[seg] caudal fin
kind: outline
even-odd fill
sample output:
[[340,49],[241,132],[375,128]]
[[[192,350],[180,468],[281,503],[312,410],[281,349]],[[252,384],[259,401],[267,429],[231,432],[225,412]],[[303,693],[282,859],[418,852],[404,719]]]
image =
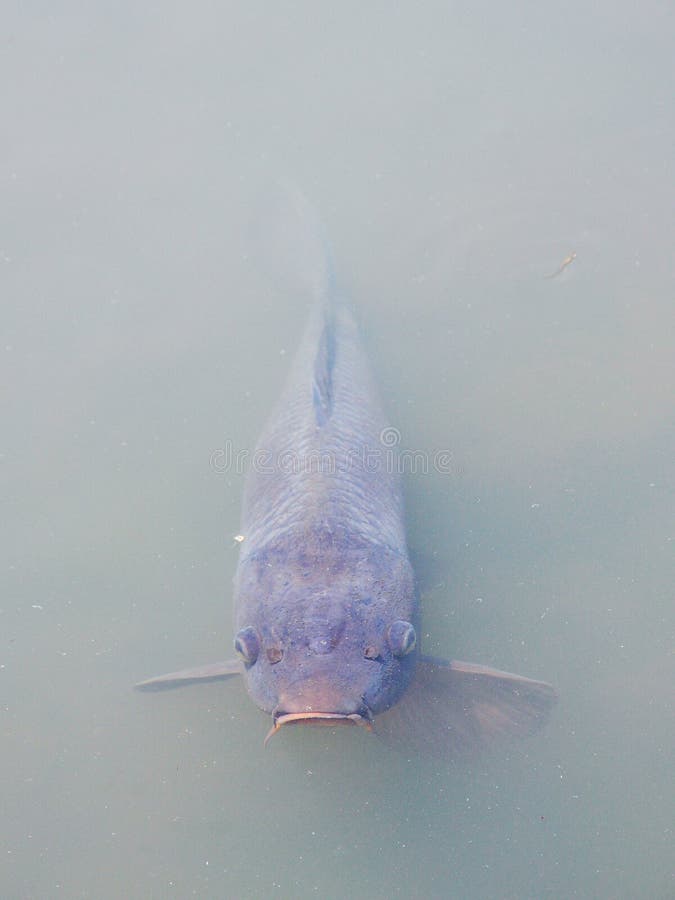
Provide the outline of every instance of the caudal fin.
[[555,691],[549,684],[476,664],[422,657],[418,662],[414,679],[401,701],[391,709],[375,718],[375,732],[405,752],[426,753],[453,759],[472,755],[493,745],[496,739],[508,737],[517,738],[531,735],[543,725],[556,701]]
[[334,273],[330,250],[321,221],[308,199],[291,180],[283,180],[267,186],[251,228],[251,257],[266,270],[271,281],[291,294],[299,293],[311,302],[329,303],[334,293]]

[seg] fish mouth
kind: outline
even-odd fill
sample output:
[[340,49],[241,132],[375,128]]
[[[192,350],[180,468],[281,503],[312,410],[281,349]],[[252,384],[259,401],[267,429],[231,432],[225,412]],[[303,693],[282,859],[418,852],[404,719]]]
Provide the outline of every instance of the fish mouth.
[[372,730],[372,718],[367,712],[363,714],[355,713],[350,714],[307,711],[303,712],[275,714],[273,724],[264,741],[265,746],[274,734],[278,732],[283,725],[301,723],[319,725],[346,724],[351,725],[360,725],[370,731]]

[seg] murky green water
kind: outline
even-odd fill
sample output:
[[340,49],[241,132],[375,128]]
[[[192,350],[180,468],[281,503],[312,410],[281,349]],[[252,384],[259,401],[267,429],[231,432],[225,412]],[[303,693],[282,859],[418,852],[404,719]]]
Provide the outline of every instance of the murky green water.
[[[0,274],[2,280],[3,496],[0,681],[3,768],[0,891],[5,898],[244,897],[668,898],[673,894],[673,648],[675,381],[673,294],[673,11],[663,3],[560,7],[428,4],[399,11],[381,3],[326,9],[309,4],[92,9],[68,2],[58,10],[13,9],[3,25]],[[424,647],[428,652],[481,662],[554,682],[561,700],[546,730],[520,747],[453,767],[398,755],[358,729],[291,729],[262,749],[268,723],[237,684],[213,684],[156,696],[134,695],[129,686],[150,675],[231,655],[231,596],[242,477],[211,465],[214,450],[251,447],[276,397],[307,313],[302,303],[262,275],[246,235],[264,180],[282,175],[298,179],[321,211],[362,323],[390,416],[409,449],[450,454],[450,470],[407,479],[410,539],[425,568]]]

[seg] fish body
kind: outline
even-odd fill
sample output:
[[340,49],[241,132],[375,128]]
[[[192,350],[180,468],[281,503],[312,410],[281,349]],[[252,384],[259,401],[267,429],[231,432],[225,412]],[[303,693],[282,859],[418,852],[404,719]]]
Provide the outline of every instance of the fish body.
[[401,481],[396,456],[397,433],[388,426],[353,313],[337,291],[323,243],[304,228],[302,259],[312,261],[308,269],[313,308],[284,390],[258,442],[245,486],[239,543],[240,554],[234,582],[236,659],[149,679],[137,687],[158,688],[243,673],[251,699],[273,719],[272,733],[287,722],[362,723],[404,749],[434,749],[447,756],[473,751],[499,735],[522,735],[538,729],[556,698],[549,684],[478,665],[422,657],[418,643],[419,609],[414,576],[407,549]]
[[235,626],[242,643],[247,686],[256,703],[278,721],[291,714],[329,714],[346,718],[357,714],[365,723],[394,704],[403,694],[414,672],[417,611],[414,577],[407,550],[401,484],[393,450],[382,442],[390,432],[350,308],[329,297],[321,297],[312,315],[280,401],[259,441],[254,456],[260,463],[249,473],[245,489],[241,533],[245,536],[235,579]]

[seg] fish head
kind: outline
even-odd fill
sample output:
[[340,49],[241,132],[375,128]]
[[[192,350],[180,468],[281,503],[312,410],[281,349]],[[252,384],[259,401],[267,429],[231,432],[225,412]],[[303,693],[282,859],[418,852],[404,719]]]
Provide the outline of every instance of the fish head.
[[[281,568],[276,575],[262,571],[262,580],[240,578],[235,648],[243,660],[248,691],[259,707],[272,715],[276,726],[298,722],[320,724],[349,723],[370,725],[374,716],[392,706],[404,692],[412,676],[416,658],[415,603],[412,573],[408,561],[395,556],[386,567],[380,558],[374,566],[361,556],[354,565]],[[256,589],[254,595],[244,593],[247,587]],[[260,567],[254,567],[254,574],[261,575]]]

